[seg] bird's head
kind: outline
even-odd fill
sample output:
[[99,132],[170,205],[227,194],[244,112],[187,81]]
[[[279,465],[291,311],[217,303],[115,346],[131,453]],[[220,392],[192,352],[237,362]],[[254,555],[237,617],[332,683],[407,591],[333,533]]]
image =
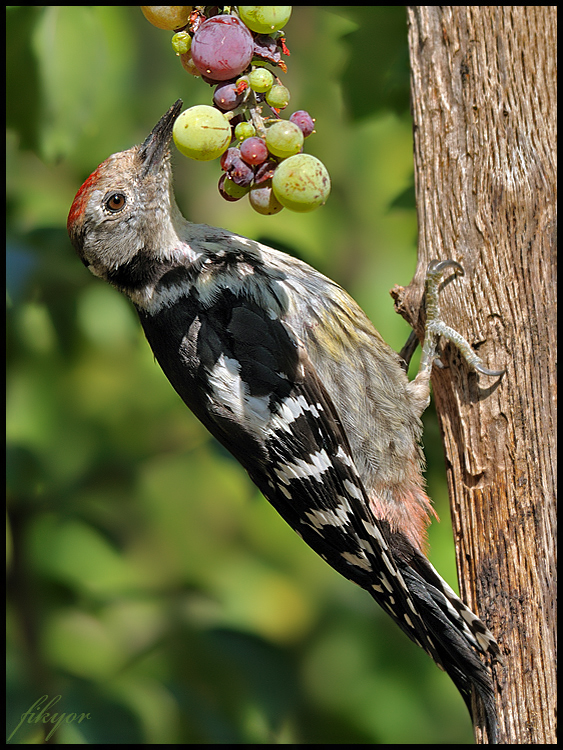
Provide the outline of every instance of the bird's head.
[[85,265],[96,275],[113,283],[120,270],[138,262],[138,258],[150,256],[157,260],[164,259],[168,250],[177,243],[177,224],[181,219],[174,200],[169,153],[169,147],[174,123],[182,107],[182,101],[178,100],[158,122],[142,145],[111,155],[90,175],[76,194],[68,216],[67,227],[71,241]]

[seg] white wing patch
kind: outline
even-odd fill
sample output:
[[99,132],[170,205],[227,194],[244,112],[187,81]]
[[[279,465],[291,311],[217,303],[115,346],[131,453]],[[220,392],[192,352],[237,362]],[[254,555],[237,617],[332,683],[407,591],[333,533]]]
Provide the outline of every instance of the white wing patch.
[[209,375],[209,383],[213,399],[232,412],[238,422],[244,425],[251,433],[261,436],[271,417],[268,396],[250,396],[248,386],[240,376],[241,365],[238,361],[221,354]]
[[292,433],[292,423],[308,411],[314,418],[319,418],[322,407],[320,404],[310,404],[302,394],[296,397],[290,396],[282,401],[276,413],[272,415],[270,423],[270,429],[274,431]]
[[331,510],[324,511],[316,509],[305,513],[306,518],[310,521],[311,525],[317,530],[321,529],[325,526],[334,526],[339,528],[344,524],[349,523],[349,516],[347,510],[341,506]]
[[325,449],[323,449],[309,456],[309,460],[297,459],[291,463],[286,463],[275,469],[275,473],[283,484],[288,484],[293,479],[313,478],[319,481],[323,481],[323,473],[333,465]]

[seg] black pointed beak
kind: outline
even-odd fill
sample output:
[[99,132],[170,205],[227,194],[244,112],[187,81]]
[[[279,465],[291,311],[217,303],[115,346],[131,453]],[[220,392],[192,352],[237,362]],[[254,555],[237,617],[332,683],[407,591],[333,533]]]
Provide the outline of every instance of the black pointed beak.
[[168,151],[168,146],[172,137],[173,126],[176,119],[180,113],[184,102],[179,98],[175,103],[163,116],[155,126],[145,141],[140,147],[139,154],[143,162],[143,171],[145,175],[154,169],[158,169],[165,155]]

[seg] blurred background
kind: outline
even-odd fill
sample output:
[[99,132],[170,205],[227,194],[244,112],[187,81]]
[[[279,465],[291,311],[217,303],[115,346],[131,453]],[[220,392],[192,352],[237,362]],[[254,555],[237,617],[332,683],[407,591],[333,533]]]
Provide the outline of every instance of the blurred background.
[[[180,96],[186,106],[211,103],[211,87],[185,73],[169,44],[172,34],[149,25],[137,6],[10,6],[7,12],[7,358],[8,510],[7,724],[12,743],[41,743],[52,725],[20,718],[41,696],[62,697],[52,711],[91,714],[88,720],[63,723],[51,743],[164,743],[263,744],[472,743],[471,723],[462,700],[447,676],[397,628],[368,595],[336,574],[297,537],[259,494],[239,465],[210,437],[181,402],[154,361],[131,306],[119,294],[87,272],[74,253],[66,233],[66,217],[77,188],[105,157],[142,141],[167,108]],[[177,201],[187,219],[228,229],[293,253],[340,283],[357,299],[385,338],[398,351],[410,330],[394,311],[389,288],[409,283],[417,263],[406,19],[404,6],[295,7],[285,32],[291,54],[283,81],[293,97],[285,114],[304,108],[316,118],[316,133],[306,140],[305,150],[321,159],[331,173],[332,193],[326,205],[311,214],[257,215],[244,200],[228,204],[217,193],[219,162],[192,162],[173,151]],[[424,416],[428,488],[442,522],[430,528],[431,560],[453,586],[456,578],[442,451],[434,414]]]

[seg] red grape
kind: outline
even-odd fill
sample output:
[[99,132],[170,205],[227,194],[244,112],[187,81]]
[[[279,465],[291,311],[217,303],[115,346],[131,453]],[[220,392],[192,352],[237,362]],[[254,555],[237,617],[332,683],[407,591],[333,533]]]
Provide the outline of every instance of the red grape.
[[242,142],[240,146],[240,154],[246,163],[253,165],[261,164],[268,158],[268,151],[264,139],[257,137],[249,137]]
[[238,148],[230,147],[223,155],[221,159],[221,167],[233,182],[240,186],[249,186],[252,182],[254,175],[253,169],[241,158],[241,154]]
[[237,94],[236,88],[236,84],[232,83],[225,83],[217,86],[213,96],[213,100],[216,106],[223,111],[229,111],[234,109],[239,105],[242,100],[242,95]]
[[308,137],[314,130],[314,121],[309,114],[309,113],[303,110],[298,110],[290,116],[289,120],[298,126],[302,130],[304,137]]
[[228,15],[217,15],[206,20],[199,27],[194,36],[191,49],[193,61],[200,72],[213,81],[229,80],[237,76],[247,68],[252,58],[254,47],[253,37],[248,29],[236,16]]
[[234,147],[230,147],[225,151],[221,157],[220,161],[220,165],[222,170],[228,172],[236,161],[236,160],[240,158],[240,153],[238,148]]
[[272,179],[276,169],[279,163],[273,160],[268,160],[257,167],[255,174],[254,180],[254,184],[257,185]]

